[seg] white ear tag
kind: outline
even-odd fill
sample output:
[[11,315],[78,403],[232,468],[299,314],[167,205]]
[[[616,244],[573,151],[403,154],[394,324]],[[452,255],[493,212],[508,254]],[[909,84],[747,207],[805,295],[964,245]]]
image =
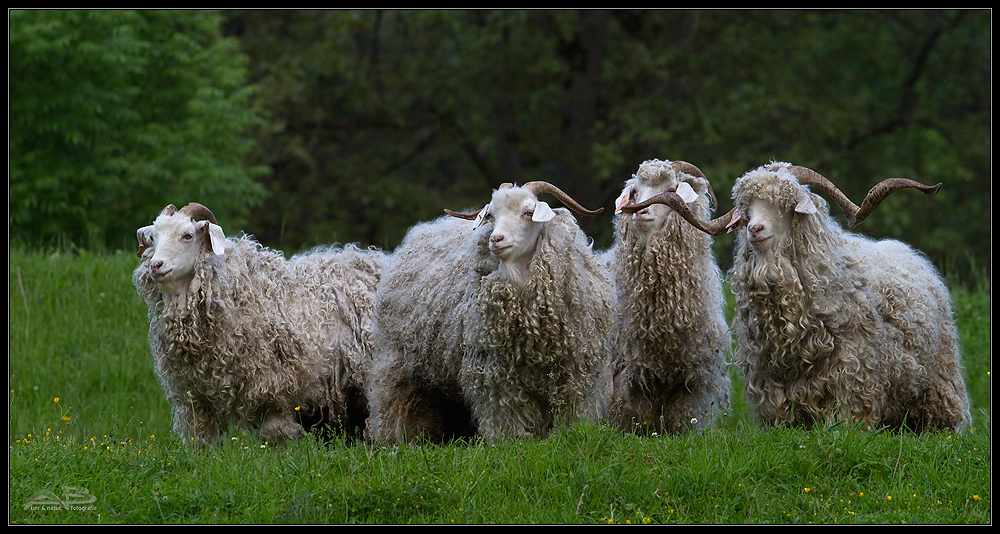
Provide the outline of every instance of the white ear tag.
[[225,237],[224,232],[221,226],[209,223],[209,233],[212,251],[218,255],[223,255],[225,252]]
[[541,201],[536,203],[535,209],[532,218],[533,222],[547,222],[555,217],[555,213],[547,203]]
[[817,208],[809,196],[809,193],[803,192],[797,204],[794,209],[795,212],[805,214],[813,214],[817,212]]
[[677,187],[676,192],[682,199],[686,203],[690,203],[695,202],[698,198],[698,194],[694,190],[689,183],[681,181]]

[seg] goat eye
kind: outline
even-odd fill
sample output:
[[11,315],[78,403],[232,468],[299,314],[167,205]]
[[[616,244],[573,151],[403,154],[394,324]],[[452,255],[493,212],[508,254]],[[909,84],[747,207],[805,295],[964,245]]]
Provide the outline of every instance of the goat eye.
[[534,210],[529,209],[524,212],[524,216],[528,217],[532,217],[534,213]]
[[188,241],[192,240],[193,238],[193,234],[189,233],[185,233],[182,237],[183,240]]

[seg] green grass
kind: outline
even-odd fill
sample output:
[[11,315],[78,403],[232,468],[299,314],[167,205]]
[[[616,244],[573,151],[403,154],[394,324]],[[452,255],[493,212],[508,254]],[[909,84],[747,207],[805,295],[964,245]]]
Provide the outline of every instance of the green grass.
[[276,447],[233,430],[219,448],[200,450],[183,445],[170,430],[170,410],[152,371],[146,336],[146,312],[129,279],[137,260],[133,254],[34,253],[12,250],[9,262],[9,522],[19,524],[62,523],[158,524],[207,523],[480,524],[484,523],[631,524],[887,524],[920,523],[983,524],[991,523],[990,300],[988,284],[976,291],[954,289],[953,295],[974,415],[974,428],[963,435],[864,432],[842,425],[817,430],[760,430],[752,426],[735,373],[733,408],[719,427],[701,434],[657,437],[623,436],[599,424],[562,429],[549,439],[389,447],[339,440],[326,444],[310,439]]

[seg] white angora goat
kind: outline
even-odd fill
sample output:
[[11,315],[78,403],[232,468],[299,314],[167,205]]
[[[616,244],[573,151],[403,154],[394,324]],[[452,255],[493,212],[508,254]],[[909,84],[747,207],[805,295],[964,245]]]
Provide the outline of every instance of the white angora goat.
[[368,413],[363,380],[371,361],[374,297],[382,266],[383,253],[351,247],[318,249],[286,260],[280,252],[266,249],[247,236],[226,239],[210,209],[193,202],[180,210],[168,205],[151,225],[137,230],[142,261],[133,274],[133,283],[149,308],[151,346],[156,371],[173,411],[175,431],[187,442],[214,444],[230,424],[258,432],[261,438],[272,441],[302,437],[305,429],[321,425],[337,430],[360,433]]
[[[616,220],[616,241],[611,254],[611,268],[617,293],[615,320],[612,327],[610,360],[612,384],[608,406],[608,422],[624,430],[678,433],[690,429],[701,430],[710,425],[723,409],[728,409],[730,385],[727,353],[731,352],[731,339],[725,317],[721,272],[712,255],[711,237],[690,225],[666,204],[655,202]],[[651,160],[643,163],[632,179],[628,180],[617,204],[618,209],[650,199],[665,192],[675,192],[699,219],[707,219],[715,199],[708,181],[697,167],[686,162]]]
[[909,428],[916,431],[941,430],[959,431],[970,421],[969,402],[961,372],[961,361],[948,290],[937,271],[923,255],[897,240],[874,240],[845,231],[830,215],[827,203],[809,188],[826,193],[843,208],[851,227],[863,221],[884,198],[896,190],[911,187],[933,195],[939,188],[900,178],[886,180],[873,187],[860,208],[817,172],[785,163],[773,163],[749,172],[737,180],[732,193],[737,217],[724,216],[718,225],[732,224],[736,217],[744,227],[738,233],[732,277],[736,306],[733,328],[737,337],[736,361],[745,375],[745,392],[760,424],[808,426],[841,421],[870,428]]
[[369,396],[371,403],[368,436],[376,442],[398,442],[418,438],[437,442],[455,437],[481,436],[488,440],[522,436],[546,436],[558,423],[596,418],[596,375],[604,357],[612,303],[611,287],[591,248],[591,244],[567,209],[550,207],[537,196],[548,191],[577,213],[593,215],[549,183],[531,182],[519,187],[506,184],[494,192],[491,203],[476,213],[448,216],[413,227],[388,261],[377,299],[378,323],[375,358],[370,376]]

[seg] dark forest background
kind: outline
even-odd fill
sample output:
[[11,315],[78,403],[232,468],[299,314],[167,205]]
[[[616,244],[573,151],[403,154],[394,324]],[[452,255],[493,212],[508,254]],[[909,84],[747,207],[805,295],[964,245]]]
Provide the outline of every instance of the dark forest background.
[[[991,226],[992,11],[988,10],[242,10],[11,10],[9,14],[9,232],[11,242],[30,247],[132,248],[136,228],[150,223],[164,205],[198,201],[210,206],[229,235],[244,232],[289,255],[319,244],[353,242],[392,250],[412,224],[440,216],[443,208],[481,207],[501,182],[551,181],[588,207],[605,206],[604,215],[579,221],[599,249],[611,244],[611,207],[624,182],[646,158],[686,160],[704,170],[720,199],[720,212],[730,208],[729,189],[739,175],[773,159],[808,166],[836,182],[856,203],[881,178],[904,177],[945,185],[935,198],[907,192],[894,194],[857,231],[876,237],[893,236],[921,248],[951,277],[976,278],[990,272]],[[717,258],[725,268],[730,264],[731,236],[717,239]]]

